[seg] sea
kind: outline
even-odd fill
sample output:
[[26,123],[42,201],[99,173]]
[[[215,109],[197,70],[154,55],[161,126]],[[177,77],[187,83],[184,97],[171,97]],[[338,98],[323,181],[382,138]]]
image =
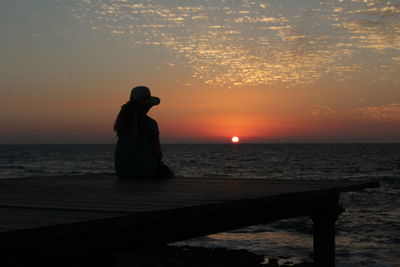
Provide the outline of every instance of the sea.
[[[342,193],[340,200],[346,210],[339,218],[336,224],[336,266],[400,266],[400,144],[196,144],[168,144],[162,146],[164,162],[172,168],[178,177],[212,177],[256,179],[314,180],[379,181],[380,187],[356,192]],[[35,176],[49,176],[93,174],[114,174],[113,163],[115,145],[0,145],[0,178],[16,178]],[[308,218],[301,217],[262,225],[253,226],[229,232],[220,233],[173,244],[209,247],[221,247],[231,249],[244,249],[269,258],[274,257],[282,264],[289,262],[295,263],[309,261],[312,253],[312,221]]]

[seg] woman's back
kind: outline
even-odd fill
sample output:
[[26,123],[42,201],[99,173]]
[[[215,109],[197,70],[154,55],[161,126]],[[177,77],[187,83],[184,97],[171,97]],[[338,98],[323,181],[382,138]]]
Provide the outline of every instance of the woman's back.
[[135,141],[135,135],[133,130],[118,136],[118,139],[115,154],[115,168],[117,175],[121,178],[140,178],[151,177],[158,167],[158,163],[155,157],[150,144],[150,139],[158,136],[159,133],[157,123],[151,118],[145,115],[142,129],[138,134],[137,141]]

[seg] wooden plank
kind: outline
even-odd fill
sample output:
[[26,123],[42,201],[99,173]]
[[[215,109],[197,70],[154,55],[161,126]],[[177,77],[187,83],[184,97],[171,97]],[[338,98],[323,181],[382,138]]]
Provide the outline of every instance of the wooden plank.
[[128,213],[114,212],[83,211],[75,210],[60,210],[48,209],[32,208],[10,207],[0,207],[0,212],[1,216],[0,223],[0,232],[8,231],[12,231],[53,225],[86,221],[108,218],[125,215]]
[[52,178],[10,179],[0,181],[0,205],[7,206],[16,206],[50,208],[62,208],[69,209],[132,212],[157,210],[210,204],[225,201],[281,195],[285,197],[289,194],[301,192],[307,194],[311,192],[324,194],[326,190],[331,191],[345,191],[360,185],[356,183],[330,181],[326,182],[314,181],[288,181],[239,179],[235,180],[219,179],[179,179],[152,181],[146,180],[120,181],[111,176],[103,176],[98,178],[88,177],[78,178],[74,177]]

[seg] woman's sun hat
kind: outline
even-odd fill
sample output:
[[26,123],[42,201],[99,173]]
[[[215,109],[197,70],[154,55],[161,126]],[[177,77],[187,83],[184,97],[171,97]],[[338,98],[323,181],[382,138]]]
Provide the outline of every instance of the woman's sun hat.
[[156,105],[160,104],[160,98],[152,96],[149,88],[145,86],[136,86],[138,87],[134,87],[131,92],[130,99],[131,100],[133,101],[141,99],[145,99],[152,105]]

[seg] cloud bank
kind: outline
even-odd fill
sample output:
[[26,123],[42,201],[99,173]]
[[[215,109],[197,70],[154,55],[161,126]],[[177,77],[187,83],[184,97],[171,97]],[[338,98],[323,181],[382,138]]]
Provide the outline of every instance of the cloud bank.
[[107,32],[115,38],[125,38],[135,46],[141,45],[159,47],[176,55],[177,62],[163,62],[171,66],[177,64],[185,65],[192,70],[192,77],[206,83],[230,87],[235,86],[269,85],[274,84],[295,85],[310,84],[324,77],[329,76],[340,81],[350,81],[355,74],[364,74],[372,81],[384,78],[396,84],[400,84],[399,74],[400,40],[400,7],[390,2],[377,0],[303,1],[281,1],[217,0],[187,1],[184,6],[181,1],[145,0],[141,1],[121,0],[83,0],[71,3],[74,14],[81,19],[94,30]]

